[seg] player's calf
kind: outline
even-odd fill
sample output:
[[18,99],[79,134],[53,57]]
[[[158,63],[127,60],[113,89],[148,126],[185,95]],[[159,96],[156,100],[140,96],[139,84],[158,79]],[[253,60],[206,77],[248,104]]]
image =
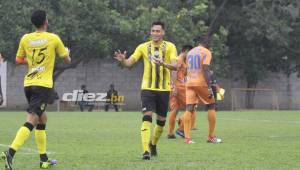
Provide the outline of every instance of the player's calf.
[[163,131],[163,127],[165,126],[165,122],[167,121],[163,120],[158,120],[157,118],[157,126],[156,124],[154,132],[153,136],[153,139],[151,143],[150,141],[150,146],[149,144],[151,156],[157,156],[157,148],[156,146],[161,135]]

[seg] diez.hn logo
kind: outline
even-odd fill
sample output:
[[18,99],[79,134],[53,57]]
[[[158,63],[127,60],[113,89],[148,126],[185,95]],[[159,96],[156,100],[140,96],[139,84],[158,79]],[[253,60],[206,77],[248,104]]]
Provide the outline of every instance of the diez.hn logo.
[[73,90],[73,92],[71,93],[64,93],[62,96],[62,100],[65,101],[69,101],[74,102],[78,101],[95,102],[106,102],[119,103],[123,103],[125,99],[125,97],[121,95],[113,95],[109,98],[107,97],[107,93],[83,93],[83,90]]

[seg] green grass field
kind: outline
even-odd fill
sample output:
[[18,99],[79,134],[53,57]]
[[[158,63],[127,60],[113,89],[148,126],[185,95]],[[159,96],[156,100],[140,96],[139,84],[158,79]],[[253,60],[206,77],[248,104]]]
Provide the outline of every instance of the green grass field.
[[[55,170],[83,170],[114,169],[127,170],[138,169],[176,169],[181,170],[204,169],[255,169],[259,170],[270,169],[300,169],[300,113],[295,111],[250,111],[246,112],[218,112],[217,135],[223,139],[225,143],[219,144],[206,144],[207,128],[206,114],[203,112],[198,112],[197,123],[198,130],[192,132],[192,137],[197,143],[193,145],[188,145],[184,144],[183,139],[178,138],[174,140],[170,140],[166,139],[166,127],[158,146],[158,157],[153,158],[149,161],[145,161],[141,160],[142,151],[140,141],[140,134],[141,114],[137,112],[107,112],[109,113],[86,112],[82,113],[78,112],[54,112],[48,113],[47,135],[48,139],[48,150],[51,154],[50,157],[58,160],[58,165],[52,168]],[[9,145],[19,127],[24,123],[25,117],[25,113],[5,112],[0,112],[0,149],[3,150]],[[14,168],[17,170],[26,170],[39,169],[39,159],[34,141],[33,133],[30,138],[23,147],[16,155],[14,162]],[[0,169],[4,169],[2,161]]]

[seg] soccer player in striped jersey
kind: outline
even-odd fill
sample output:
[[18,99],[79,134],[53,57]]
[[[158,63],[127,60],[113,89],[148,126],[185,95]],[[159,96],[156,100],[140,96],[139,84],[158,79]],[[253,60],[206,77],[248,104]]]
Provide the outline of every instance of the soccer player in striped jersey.
[[[177,51],[175,46],[173,43],[163,40],[165,33],[165,26],[163,22],[158,21],[152,23],[151,28],[151,40],[138,45],[133,54],[126,60],[126,52],[122,53],[119,51],[115,53],[115,57],[122,65],[126,67],[130,67],[138,61],[142,59],[144,66],[144,70],[141,87],[141,91],[142,111],[143,115],[141,129],[141,134],[143,153],[142,159],[149,160],[151,156],[157,156],[157,147],[158,141],[163,131],[165,125],[168,109],[170,90],[170,83],[171,78],[170,73],[170,69],[176,70],[177,55]],[[152,113],[156,113],[156,125],[154,129],[153,137],[150,142],[152,118]]]

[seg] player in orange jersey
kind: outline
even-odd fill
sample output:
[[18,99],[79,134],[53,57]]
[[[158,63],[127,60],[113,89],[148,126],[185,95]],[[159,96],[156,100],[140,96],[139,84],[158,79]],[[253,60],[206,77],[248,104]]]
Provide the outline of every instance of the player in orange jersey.
[[[194,48],[190,45],[184,45],[179,56],[178,55],[177,67],[177,71],[172,71],[171,76],[172,77],[171,86],[170,100],[169,102],[170,108],[169,125],[168,136],[167,134],[168,139],[175,139],[174,130],[176,117],[180,109],[181,109],[185,108],[186,102],[186,90],[185,83],[186,71],[187,67],[185,62],[188,51]],[[177,135],[184,137],[184,133],[182,128],[180,131],[180,127],[176,132]]]
[[215,100],[212,89],[212,76],[211,72],[210,67],[212,56],[211,52],[203,45],[200,45],[194,48],[188,53],[186,61],[187,65],[187,71],[186,94],[186,111],[184,114],[184,125],[185,143],[190,144],[195,143],[191,139],[190,135],[191,115],[194,114],[194,108],[198,103],[206,105],[208,112],[208,117],[209,127],[208,138],[207,142],[212,143],[220,143],[222,140],[216,137],[214,133],[215,129],[216,119]]

